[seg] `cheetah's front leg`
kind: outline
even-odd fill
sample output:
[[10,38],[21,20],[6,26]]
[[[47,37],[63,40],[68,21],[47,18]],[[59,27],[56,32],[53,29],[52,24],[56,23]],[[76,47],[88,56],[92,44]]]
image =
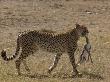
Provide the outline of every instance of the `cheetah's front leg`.
[[75,59],[74,54],[76,50],[76,48],[72,48],[74,49],[69,49],[68,52],[69,58],[73,68],[73,72],[74,72],[73,76],[76,76],[80,74],[77,69],[76,66],[77,68],[76,62],[75,64]]

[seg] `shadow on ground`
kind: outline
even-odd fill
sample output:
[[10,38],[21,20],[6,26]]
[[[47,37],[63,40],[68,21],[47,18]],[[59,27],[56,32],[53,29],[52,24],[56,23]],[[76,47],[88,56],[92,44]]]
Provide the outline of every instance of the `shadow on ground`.
[[83,77],[87,77],[89,79],[93,79],[104,80],[104,77],[100,76],[102,75],[90,73],[84,71],[83,73],[82,71]]
[[[21,76],[32,78],[42,79],[47,78],[59,78],[63,79],[72,78],[83,78],[92,79],[103,80],[104,78],[100,75],[95,74],[86,72],[84,72],[86,71],[82,72],[82,76],[79,76],[75,77],[74,75],[74,77],[66,73],[60,73],[49,75],[40,74],[36,73],[32,75],[33,74],[22,74]],[[10,74],[8,74],[12,76],[14,75]]]

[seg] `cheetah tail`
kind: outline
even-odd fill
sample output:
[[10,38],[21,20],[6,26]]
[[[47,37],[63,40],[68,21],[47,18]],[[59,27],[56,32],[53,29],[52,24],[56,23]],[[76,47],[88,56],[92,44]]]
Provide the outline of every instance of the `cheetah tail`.
[[6,50],[2,50],[1,52],[1,56],[3,60],[8,61],[15,59],[16,57],[19,53],[20,47],[18,42],[15,54],[11,57],[7,57]]

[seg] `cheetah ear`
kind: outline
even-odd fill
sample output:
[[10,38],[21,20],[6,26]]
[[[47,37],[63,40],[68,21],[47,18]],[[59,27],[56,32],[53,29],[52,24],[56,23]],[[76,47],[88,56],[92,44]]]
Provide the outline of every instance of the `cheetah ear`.
[[77,23],[75,24],[77,29],[78,28],[81,26]]

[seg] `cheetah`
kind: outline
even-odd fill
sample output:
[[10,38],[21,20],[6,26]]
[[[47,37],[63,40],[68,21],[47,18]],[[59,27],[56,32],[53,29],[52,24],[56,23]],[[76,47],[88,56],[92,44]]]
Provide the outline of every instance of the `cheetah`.
[[[85,25],[76,24],[75,28],[71,29],[73,30],[68,31],[65,33],[56,34],[56,35],[52,33],[49,33],[37,31],[36,30],[23,33],[19,35],[18,36],[17,41],[17,45],[16,50],[14,55],[10,57],[7,57],[6,50],[2,50],[1,52],[1,56],[3,60],[7,61],[15,59],[17,56],[17,60],[16,58],[15,63],[18,75],[21,75],[20,69],[20,65],[22,62],[24,66],[26,71],[29,72],[30,72],[30,70],[26,63],[26,59],[28,56],[33,54],[40,49],[41,50],[53,53],[56,53],[54,59],[54,61],[50,67],[49,66],[48,73],[51,73],[54,68],[56,67],[60,58],[63,53],[67,53],[69,57],[73,70],[72,70],[74,75],[78,75],[79,73],[76,67],[77,67],[75,61],[74,54],[77,48],[77,43],[80,37],[84,37],[88,35],[89,31],[88,31],[87,27],[83,26]],[[18,55],[19,53],[19,57]]]

